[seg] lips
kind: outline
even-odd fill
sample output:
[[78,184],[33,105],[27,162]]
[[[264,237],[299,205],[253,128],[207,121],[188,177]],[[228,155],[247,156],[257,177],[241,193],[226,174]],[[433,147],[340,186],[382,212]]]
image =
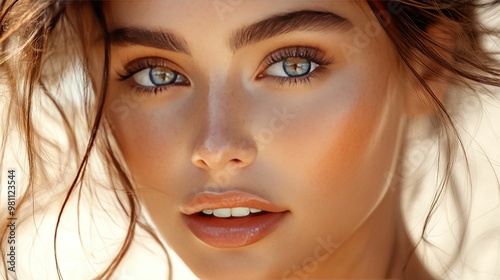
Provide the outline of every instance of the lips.
[[256,242],[262,239],[271,233],[279,224],[288,213],[287,209],[277,206],[258,196],[244,192],[236,191],[231,191],[222,193],[199,193],[180,207],[180,211],[183,215],[183,219],[188,227],[196,237],[208,245],[219,248],[234,248],[246,246]]

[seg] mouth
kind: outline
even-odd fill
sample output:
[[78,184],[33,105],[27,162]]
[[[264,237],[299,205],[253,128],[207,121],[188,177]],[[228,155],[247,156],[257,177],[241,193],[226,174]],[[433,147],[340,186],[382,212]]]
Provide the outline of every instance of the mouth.
[[187,226],[196,237],[207,245],[218,248],[234,248],[243,247],[254,243],[268,236],[280,223],[289,211],[281,207],[272,204],[261,197],[243,192],[235,191],[221,193],[201,193],[196,195],[186,203],[181,206],[180,210]]

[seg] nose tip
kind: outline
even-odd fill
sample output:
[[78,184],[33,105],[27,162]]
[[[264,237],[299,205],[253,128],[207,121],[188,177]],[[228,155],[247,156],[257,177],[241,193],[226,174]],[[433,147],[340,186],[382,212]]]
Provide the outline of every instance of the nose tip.
[[205,140],[195,151],[192,158],[193,165],[205,170],[217,170],[225,168],[243,168],[250,165],[255,160],[257,152],[257,146],[251,141],[242,139],[238,140],[229,140],[221,141],[224,139],[219,139],[219,141],[214,141],[213,138]]

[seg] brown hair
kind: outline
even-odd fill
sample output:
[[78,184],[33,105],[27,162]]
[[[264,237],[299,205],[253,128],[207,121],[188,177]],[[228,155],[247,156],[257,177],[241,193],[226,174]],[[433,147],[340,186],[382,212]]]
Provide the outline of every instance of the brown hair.
[[[499,62],[494,56],[499,54],[485,51],[484,44],[484,38],[498,38],[500,31],[486,28],[480,19],[478,12],[496,8],[500,1],[476,1],[472,0],[450,1],[421,0],[397,1],[367,1],[375,14],[396,47],[402,60],[424,89],[422,95],[417,97],[429,108],[433,115],[436,132],[439,137],[441,151],[445,158],[437,160],[444,165],[441,180],[436,187],[434,196],[429,206],[428,212],[418,241],[413,250],[422,242],[428,245],[434,246],[427,238],[429,222],[447,191],[457,195],[457,186],[452,174],[455,161],[462,154],[466,164],[467,181],[470,181],[470,170],[465,148],[459,135],[455,122],[443,102],[443,97],[436,95],[426,82],[430,77],[468,88],[477,94],[484,85],[500,87],[500,67]],[[448,265],[458,260],[464,244],[467,229],[468,209],[461,203],[461,199],[455,199],[455,206],[461,214],[458,221],[462,226],[462,232],[457,236],[458,246],[455,256]],[[450,92],[447,94],[462,94],[458,92]],[[436,32],[440,35],[437,39]],[[424,70],[418,71],[418,67]]]
[[[40,186],[63,180],[64,172],[74,173],[73,180],[62,189],[54,188],[49,190],[63,195],[58,217],[54,239],[56,265],[59,277],[62,278],[57,259],[57,240],[58,228],[68,202],[73,195],[78,195],[79,202],[83,191],[93,191],[86,174],[92,158],[98,156],[103,159],[119,206],[128,218],[128,229],[120,250],[105,270],[96,277],[100,279],[112,276],[132,244],[137,227],[144,229],[160,244],[159,239],[144,220],[131,178],[111,136],[110,128],[103,117],[103,106],[106,99],[109,57],[109,41],[105,18],[100,1],[24,0],[5,0],[0,3],[0,41],[1,47],[0,60],[2,93],[6,95],[4,122],[5,128],[2,137],[2,167],[4,162],[8,140],[17,132],[23,141],[26,160],[27,188],[18,199],[18,212],[33,213],[44,209],[38,206],[42,195]],[[453,121],[438,95],[433,93],[426,82],[427,77],[420,75],[414,65],[424,67],[427,73],[450,82],[473,88],[483,85],[500,86],[500,71],[498,61],[483,48],[482,40],[485,35],[495,35],[499,32],[488,29],[481,24],[477,14],[480,9],[492,7],[499,4],[497,0],[486,3],[473,0],[448,1],[430,0],[372,1],[368,3],[396,47],[402,60],[427,92],[419,97],[433,112],[446,154],[444,177],[438,186],[427,217],[428,221],[438,205],[449,180],[455,156],[461,143]],[[81,66],[83,88],[79,101],[85,103],[71,106],[72,96],[56,95],[63,87],[57,81],[62,73],[66,73]],[[64,129],[69,148],[64,150],[43,131],[35,106],[48,116],[52,116]],[[104,65],[99,86],[90,77],[89,60],[90,44],[95,34],[103,38],[102,55]],[[68,155],[65,164],[70,167],[60,172],[56,176],[51,176],[51,154]],[[449,33],[452,26],[453,49],[447,41],[438,40],[429,30],[433,27],[441,28],[442,32]],[[8,274],[5,263],[7,230],[2,230],[0,237],[4,272]],[[421,232],[422,241],[426,238],[427,222]],[[92,88],[101,88],[100,93],[92,94]],[[5,220],[6,211],[2,211],[2,224]],[[39,106],[43,102],[49,102],[49,106]],[[82,122],[78,116],[86,116]],[[85,141],[80,143],[83,134]]]

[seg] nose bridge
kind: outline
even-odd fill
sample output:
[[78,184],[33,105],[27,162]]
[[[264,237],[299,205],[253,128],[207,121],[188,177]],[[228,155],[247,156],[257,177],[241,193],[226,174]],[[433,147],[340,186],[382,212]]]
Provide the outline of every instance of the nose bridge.
[[210,136],[220,138],[234,137],[239,134],[238,130],[243,130],[241,119],[244,109],[240,101],[240,97],[236,92],[234,86],[229,79],[224,78],[220,80],[212,80],[209,85],[207,94],[206,123],[206,133]]
[[237,84],[226,75],[211,78],[210,83],[208,83],[205,95],[204,113],[201,118],[202,126],[192,160],[195,165],[203,169],[219,169],[230,166],[233,167],[243,167],[251,164],[256,157],[257,147],[250,134],[244,120],[246,111],[242,93]]

